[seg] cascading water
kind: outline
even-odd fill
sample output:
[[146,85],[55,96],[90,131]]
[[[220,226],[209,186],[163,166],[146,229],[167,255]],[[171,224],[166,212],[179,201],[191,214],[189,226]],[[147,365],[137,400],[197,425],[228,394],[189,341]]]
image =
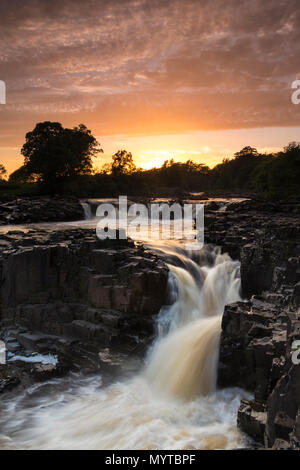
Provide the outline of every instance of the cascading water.
[[197,396],[207,395],[215,390],[216,380],[216,371],[218,344],[220,327],[220,318],[215,317],[199,320],[194,322],[169,335],[158,343],[153,351],[151,359],[145,373],[147,379],[151,385],[156,387],[162,394],[167,393],[171,396],[187,399],[191,399]]
[[[175,276],[178,283],[179,293],[178,298],[172,306],[162,310],[158,320],[158,330],[160,334],[151,352],[145,374],[148,381],[162,393],[167,393],[180,398],[189,399],[214,392],[216,387],[218,348],[221,324],[221,317],[225,304],[240,300],[239,291],[240,287],[239,270],[239,264],[231,260],[228,255],[222,255],[216,249],[212,252],[204,248],[202,256],[207,264],[209,256],[213,258],[210,266],[196,264],[179,252],[178,248],[172,252],[169,248],[168,254],[191,268],[194,276],[186,269],[169,265],[171,276]],[[197,285],[196,279],[203,285]],[[167,329],[167,333],[163,336],[163,331]]]
[[48,398],[36,398],[34,404],[28,407],[18,403],[10,404],[3,415],[8,421],[6,428],[6,447],[45,449],[190,449],[235,448],[243,446],[243,439],[236,427],[236,413],[241,398],[239,389],[216,391],[216,375],[221,318],[224,305],[240,299],[239,264],[217,250],[206,248],[190,257],[184,250],[165,245],[152,247],[162,252],[170,267],[169,284],[170,305],[162,309],[157,320],[157,337],[149,351],[142,371],[133,378],[113,384],[105,388],[98,388],[100,381],[95,379],[76,390],[77,399],[64,392],[53,397],[50,405]]
[[92,213],[91,207],[89,203],[87,202],[81,201],[81,205],[83,209],[84,212],[84,216],[85,220],[91,220],[93,218]]

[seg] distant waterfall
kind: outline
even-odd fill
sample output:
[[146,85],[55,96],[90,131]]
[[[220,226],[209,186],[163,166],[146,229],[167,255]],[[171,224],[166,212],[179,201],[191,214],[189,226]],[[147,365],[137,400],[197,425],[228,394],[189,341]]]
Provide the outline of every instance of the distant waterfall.
[[91,207],[89,203],[87,202],[81,201],[80,203],[83,209],[84,213],[85,220],[91,220],[93,217]]

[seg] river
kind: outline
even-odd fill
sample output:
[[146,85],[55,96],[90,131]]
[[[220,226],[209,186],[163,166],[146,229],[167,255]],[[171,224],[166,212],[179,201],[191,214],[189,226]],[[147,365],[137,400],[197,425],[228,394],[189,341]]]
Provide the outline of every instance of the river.
[[[219,342],[223,309],[226,304],[240,300],[240,285],[239,264],[217,248],[205,247],[199,251],[188,252],[180,242],[159,242],[147,241],[148,245],[165,259],[170,269],[168,287],[171,304],[162,308],[156,320],[156,336],[143,361],[133,374],[124,374],[123,378],[114,377],[108,385],[103,386],[101,374],[90,377],[72,376],[35,385],[12,399],[3,399],[1,405],[0,432],[0,445],[5,448],[30,449],[232,449],[247,447],[246,438],[238,431],[236,424],[237,411],[242,397],[249,397],[244,391],[237,389],[218,390],[216,386]],[[95,221],[91,213],[86,213],[88,220],[75,223],[55,224],[55,229],[69,227],[95,227]],[[53,224],[33,224],[46,229],[54,229]],[[28,230],[32,225],[22,228]]]

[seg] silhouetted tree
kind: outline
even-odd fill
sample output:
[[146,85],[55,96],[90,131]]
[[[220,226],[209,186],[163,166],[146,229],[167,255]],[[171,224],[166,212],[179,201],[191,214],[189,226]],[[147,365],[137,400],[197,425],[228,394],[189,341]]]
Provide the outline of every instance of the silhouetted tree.
[[4,165],[2,164],[0,164],[0,180],[4,180],[6,178],[7,174],[7,170],[6,170]]
[[112,163],[107,163],[103,164],[101,168],[97,171],[96,170],[96,174],[101,174],[110,175],[112,172]]
[[113,160],[111,167],[111,171],[114,176],[125,175],[129,175],[133,173],[137,170],[135,163],[133,162],[133,158],[131,153],[126,151],[127,150],[120,150],[114,154],[112,158]]
[[26,165],[23,165],[9,175],[9,182],[18,183],[36,182],[38,179],[38,175],[33,174],[35,173],[30,173]]
[[255,169],[262,161],[263,157],[254,147],[247,146],[235,153],[233,159],[223,159],[222,163],[214,167],[212,171],[212,175],[214,179],[214,186],[221,189],[232,190],[250,190],[252,185],[251,175]]
[[300,196],[300,143],[292,142],[281,151],[274,155],[269,155],[265,162],[259,165],[252,176],[255,188],[266,196],[273,199],[280,198],[284,198],[290,196]]
[[245,146],[243,149],[235,153],[234,156],[235,158],[248,157],[258,157],[259,155],[257,149],[250,146]]
[[208,174],[209,172],[209,167],[206,165],[202,163],[197,163],[192,161],[192,160],[188,160],[183,164],[185,167],[186,171],[187,171],[190,173],[195,173]]
[[71,129],[65,128],[58,122],[53,122],[48,121],[37,124],[33,131],[26,133],[26,141],[21,151],[25,158],[24,164],[28,173],[37,175],[39,180],[43,182],[50,192],[59,192],[58,183],[65,179],[80,175],[90,174],[92,169],[92,157],[96,156],[103,151],[96,139],[86,127],[82,124]]
[[176,195],[189,191],[224,190],[228,192],[238,191],[244,193],[255,192],[270,198],[284,198],[292,196],[300,196],[300,143],[293,142],[278,153],[260,154],[255,148],[248,146],[235,153],[232,159],[224,158],[221,164],[216,165],[212,170],[207,165],[189,160],[185,162],[176,162],[172,159],[165,161],[160,168],[145,170],[136,167],[130,152],[119,150],[112,158],[112,162],[106,164],[99,170],[92,172],[91,157],[97,155],[101,150],[96,140],[83,125],[73,129],[65,129],[58,123],[47,122],[38,124],[32,132],[27,134],[22,151],[25,157],[25,164],[10,175],[9,182],[1,180],[1,165],[0,170],[1,191],[14,190],[16,186],[19,194],[37,193],[46,189],[34,184],[19,187],[15,184],[42,181],[52,185],[50,190],[57,191],[59,182],[63,182],[63,192],[81,197],[114,197],[120,194],[145,196]]

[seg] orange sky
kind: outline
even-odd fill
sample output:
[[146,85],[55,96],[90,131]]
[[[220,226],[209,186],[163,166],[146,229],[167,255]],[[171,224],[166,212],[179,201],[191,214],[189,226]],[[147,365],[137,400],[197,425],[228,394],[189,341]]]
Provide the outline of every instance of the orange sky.
[[132,152],[138,165],[145,167],[158,166],[169,157],[182,162],[188,158],[212,166],[246,145],[252,145],[261,150],[273,149],[277,150],[292,140],[299,140],[300,107],[291,103],[291,82],[300,77],[300,2],[296,0],[214,0],[102,0],[25,0],[1,0],[0,5],[1,29],[0,34],[0,79],[7,83],[7,104],[0,106],[0,160],[10,172],[23,163],[20,151],[25,135],[38,121],[55,120],[69,127],[83,122],[100,141],[105,152],[97,163],[98,167],[110,158],[111,154],[122,148]]

